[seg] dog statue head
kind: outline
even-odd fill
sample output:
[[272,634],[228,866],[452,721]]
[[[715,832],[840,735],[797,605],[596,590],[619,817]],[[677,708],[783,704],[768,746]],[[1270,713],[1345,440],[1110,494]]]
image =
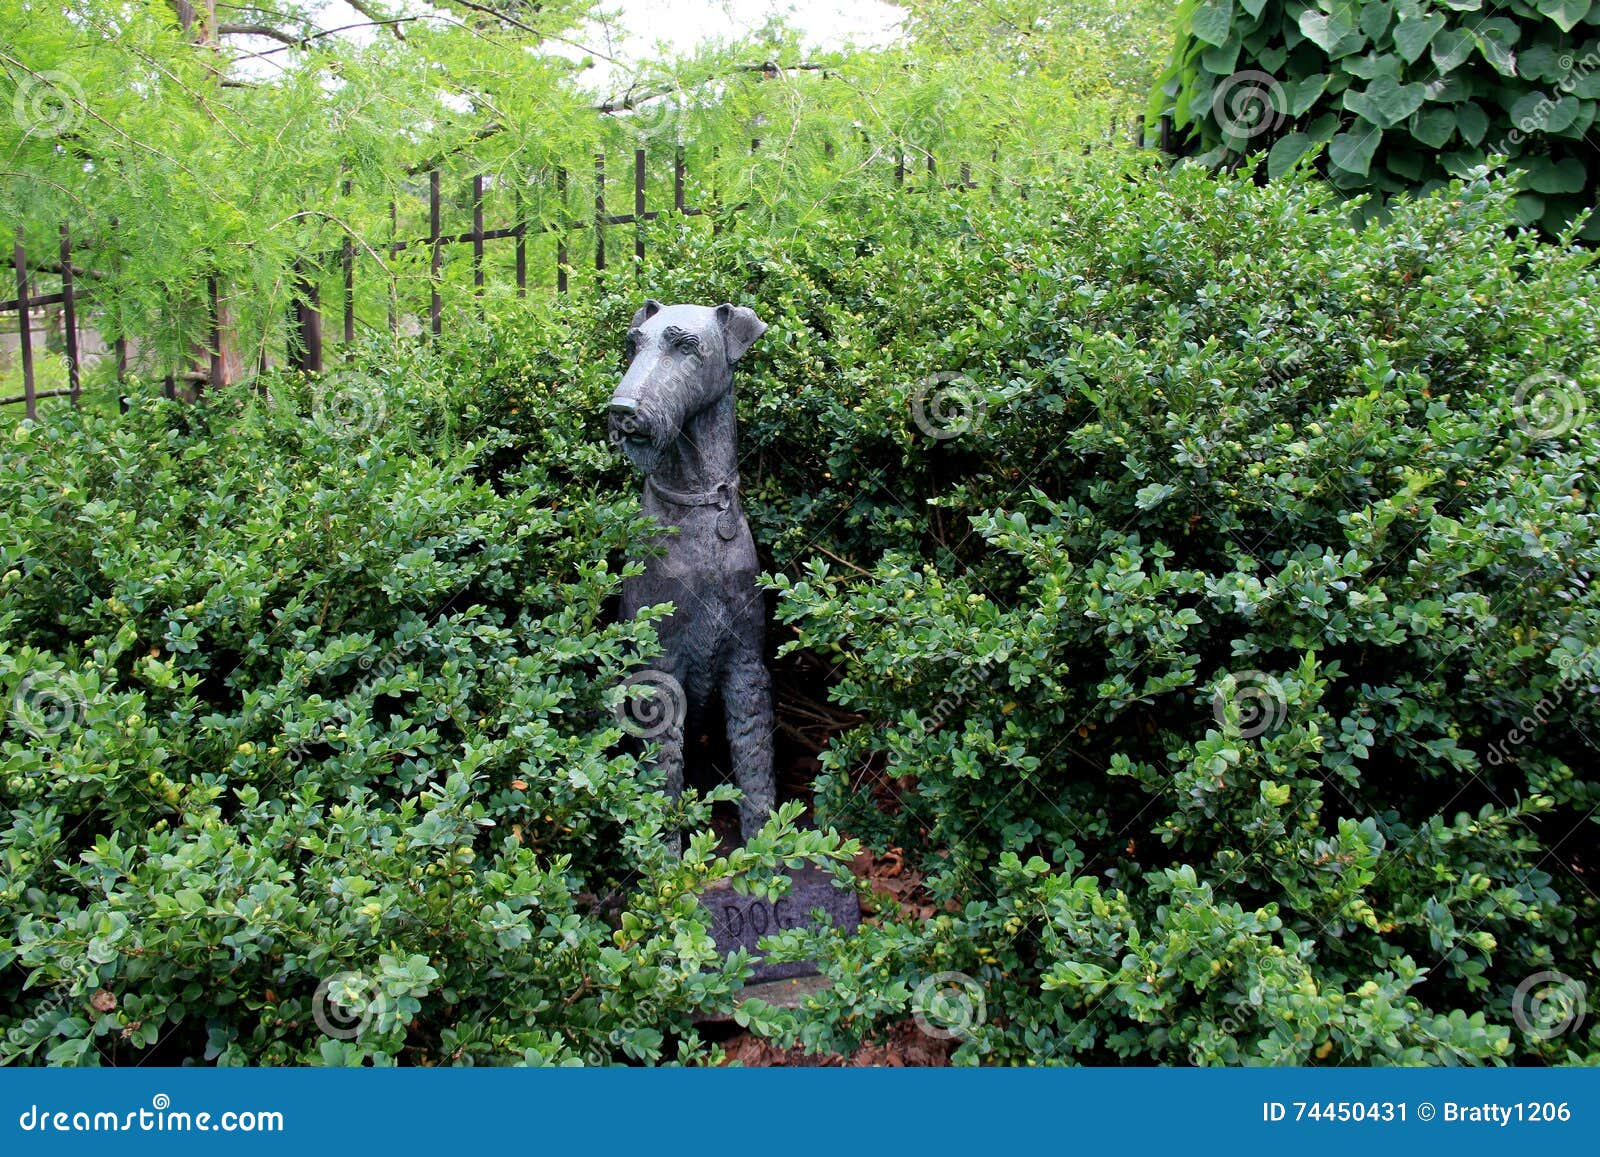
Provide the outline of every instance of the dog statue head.
[[698,417],[727,400],[731,412],[732,368],[767,328],[751,309],[726,303],[713,307],[678,304],[667,306],[650,299],[634,315],[627,334],[627,368],[609,403],[608,435],[640,473],[653,473],[673,446]]

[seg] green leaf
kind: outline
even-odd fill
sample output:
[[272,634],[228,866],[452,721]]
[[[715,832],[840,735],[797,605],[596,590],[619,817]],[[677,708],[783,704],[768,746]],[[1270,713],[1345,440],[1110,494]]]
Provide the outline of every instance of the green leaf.
[[1259,18],[1266,5],[1267,0],[1240,0],[1240,6],[1253,18]]
[[1394,29],[1393,38],[1397,53],[1408,63],[1414,63],[1428,47],[1438,33],[1445,27],[1446,19],[1434,12],[1417,19],[1402,19]]
[[1511,49],[1498,40],[1474,30],[1471,34],[1472,40],[1485,60],[1502,76],[1516,76],[1515,56]]
[[1372,52],[1360,57],[1347,59],[1343,66],[1346,72],[1361,79],[1374,80],[1385,77],[1397,81],[1400,77],[1403,63],[1399,57],[1392,53],[1384,53]]
[[1340,18],[1311,8],[1301,13],[1298,19],[1298,25],[1302,33],[1331,57],[1356,34],[1355,28]]
[[1383,78],[1371,83],[1364,92],[1346,92],[1343,103],[1346,108],[1382,128],[1394,127],[1420,108],[1426,98],[1426,87],[1421,84],[1400,84],[1388,78]]
[[1241,41],[1230,37],[1226,43],[1220,46],[1207,48],[1201,55],[1201,62],[1204,68],[1218,75],[1226,76],[1234,72],[1242,46]]
[[1527,170],[1523,183],[1528,189],[1544,194],[1579,193],[1584,192],[1587,182],[1587,173],[1584,163],[1576,157],[1567,157],[1556,160],[1546,157],[1534,157],[1518,161],[1519,165]]
[[1361,9],[1358,19],[1358,25],[1362,32],[1374,42],[1378,41],[1387,29],[1394,13],[1390,3],[1366,3]]
[[1526,94],[1514,103],[1508,112],[1509,117],[1518,130],[1526,134],[1552,134],[1561,133],[1573,124],[1580,110],[1580,102],[1572,96],[1562,96],[1553,101],[1546,93],[1536,90]]
[[1462,64],[1469,56],[1473,47],[1472,37],[1467,32],[1447,29],[1438,33],[1431,42],[1431,54],[1434,65],[1441,76],[1446,75]]
[[1457,117],[1451,106],[1431,106],[1419,110],[1412,118],[1409,126],[1412,136],[1421,143],[1431,148],[1438,148],[1446,144],[1456,129]]
[[1196,10],[1191,20],[1190,29],[1196,39],[1212,46],[1223,46],[1229,38],[1232,22],[1232,0],[1210,0]]
[[1489,120],[1487,113],[1475,102],[1468,101],[1452,106],[1455,110],[1457,130],[1466,142],[1475,146],[1482,142],[1487,131]]
[[1368,126],[1361,126],[1354,130],[1336,134],[1329,143],[1328,156],[1331,163],[1343,171],[1364,177],[1368,175],[1373,156],[1382,138],[1381,130]]
[[1269,151],[1267,159],[1267,171],[1269,179],[1279,179],[1291,170],[1299,159],[1305,155],[1316,144],[1307,133],[1291,132],[1274,142]]
[[1292,117],[1298,117],[1310,110],[1325,90],[1329,79],[1326,74],[1318,73],[1304,78],[1285,87],[1285,112]]
[[1591,0],[1537,0],[1537,10],[1556,23],[1564,33],[1569,32],[1587,15],[1591,7]]
[[1321,143],[1328,143],[1338,130],[1340,117],[1336,113],[1328,112],[1314,119],[1305,129],[1306,134],[1311,137],[1314,142]]

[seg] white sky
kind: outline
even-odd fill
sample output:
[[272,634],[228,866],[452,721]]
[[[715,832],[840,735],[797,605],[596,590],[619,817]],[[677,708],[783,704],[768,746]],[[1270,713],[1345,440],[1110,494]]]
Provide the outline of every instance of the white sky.
[[[578,77],[579,84],[607,96],[614,87],[619,65],[624,74],[659,53],[661,47],[682,53],[703,42],[732,40],[754,33],[774,14],[785,15],[792,26],[799,29],[809,49],[827,49],[852,44],[865,47],[880,46],[895,39],[905,11],[886,0],[603,0],[604,10],[614,18],[577,32],[571,39],[618,61],[617,67],[596,56],[595,67]],[[359,24],[367,19],[340,0],[329,0],[315,23],[325,29]],[[259,71],[270,73],[283,59],[280,53],[261,60],[240,65],[246,76]],[[551,43],[548,50],[570,58],[581,59],[587,54],[579,47]],[[342,34],[359,41],[370,40],[380,30],[361,28]],[[275,48],[274,42],[250,38],[251,48]],[[406,3],[408,10],[425,10],[425,2]]]
[[[596,27],[574,39],[586,41],[625,64],[635,66],[658,54],[659,47],[684,52],[705,41],[732,40],[754,33],[774,14],[784,15],[800,31],[810,48],[834,48],[849,44],[878,47],[895,39],[905,11],[882,0],[610,0],[605,7],[618,15],[613,28]],[[586,86],[604,88],[611,71],[597,59],[596,79],[585,78]],[[563,51],[563,55],[579,56],[578,51]]]

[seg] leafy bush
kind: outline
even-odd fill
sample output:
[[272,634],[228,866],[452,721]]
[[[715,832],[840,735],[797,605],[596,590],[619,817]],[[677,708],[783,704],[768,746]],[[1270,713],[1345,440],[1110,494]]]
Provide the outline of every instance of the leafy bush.
[[[1233,165],[1267,148],[1266,172],[1278,178],[1314,147],[1326,145],[1321,170],[1341,189],[1385,196],[1404,190],[1430,191],[1501,154],[1524,173],[1515,218],[1556,234],[1593,205],[1600,185],[1585,138],[1600,111],[1600,7],[1587,0],[1320,0],[1187,0],[1179,9],[1178,40],[1167,72],[1153,99],[1154,112],[1169,112],[1187,140],[1212,163]],[[1600,222],[1590,218],[1583,231],[1587,239],[1600,238]]]
[[[1573,1002],[1597,977],[1591,850],[1600,785],[1592,775],[1595,519],[1592,481],[1598,446],[1582,415],[1596,397],[1596,279],[1589,258],[1509,236],[1512,190],[1475,178],[1359,232],[1330,211],[1327,190],[1300,182],[1262,189],[1185,170],[1163,180],[1076,183],[1035,220],[954,211],[945,239],[858,263],[849,280],[894,294],[873,317],[907,336],[849,339],[851,304],[827,314],[830,345],[905,360],[866,387],[842,366],[833,393],[858,421],[790,419],[786,428],[829,440],[828,463],[860,462],[845,528],[810,519],[833,553],[773,579],[781,617],[840,670],[834,698],[865,718],[824,755],[820,811],[853,831],[917,852],[946,911],[922,927],[889,924],[835,949],[836,994],[801,1032],[811,1044],[848,1044],[936,977],[959,972],[977,988],[945,992],[965,1018],[960,1057],[996,1062],[1400,1063],[1600,1058],[1594,1026],[1560,1036],[1530,1012],[1528,978],[1558,971]],[[905,419],[903,379],[938,369],[968,376],[968,432],[931,440]]]
[[719,858],[706,831],[676,863],[658,837],[667,824],[705,822],[707,800],[669,804],[645,767],[619,750],[614,686],[653,652],[652,625],[614,622],[608,607],[639,529],[637,505],[597,482],[607,465],[601,444],[548,449],[511,474],[487,468],[505,435],[459,436],[471,405],[446,393],[425,356],[390,350],[386,378],[356,373],[309,386],[272,380],[272,399],[225,395],[190,408],[158,402],[121,419],[87,417],[17,430],[1,466],[0,688],[9,707],[0,753],[9,823],[0,836],[0,1025],[4,1058],[70,1064],[214,1060],[220,1063],[551,1063],[685,1060],[704,1055],[691,1016],[727,1007],[745,961],[716,954],[695,896],[716,880],[769,888],[774,867],[850,854],[833,836],[795,832],[792,806],[742,851]]
[[[297,418],[163,408],[82,431],[33,430],[6,462],[8,679],[63,662],[89,687],[87,722],[45,758],[10,725],[5,905],[18,914],[5,962],[31,984],[7,1013],[17,1054],[120,1058],[129,994],[154,1001],[180,1055],[241,1059],[570,1060],[699,1058],[687,1010],[728,1004],[733,974],[708,956],[692,894],[708,876],[766,877],[779,862],[848,854],[834,838],[778,829],[744,856],[674,869],[654,839],[671,812],[614,744],[606,690],[649,652],[649,630],[606,619],[635,509],[603,447],[603,404],[637,297],[752,303],[771,327],[739,372],[745,502],[770,572],[781,650],[823,660],[834,700],[855,715],[823,752],[817,816],[926,872],[931,920],[882,912],[857,935],[785,933],[783,955],[819,954],[835,985],[795,1018],[745,1005],[759,1030],[818,1048],[846,1048],[910,1014],[958,1039],[957,1061],[993,1063],[1538,1063],[1600,1058],[1595,1026],[1530,998],[1549,973],[1572,1000],[1600,979],[1593,874],[1596,595],[1594,499],[1597,281],[1590,258],[1512,232],[1515,190],[1477,176],[1356,229],[1326,187],[1091,159],[1073,180],[1012,203],[894,191],[831,200],[795,238],[665,219],[653,226],[642,286],[546,304],[489,297],[487,325],[455,328],[433,355],[390,354],[380,390],[391,420],[352,446]],[[381,983],[392,1015],[372,1050],[320,1041],[305,1013],[316,980],[347,970]],[[82,1011],[104,984],[121,1002],[105,1023]],[[389,672],[383,657],[414,637],[422,649]]]
[[[944,913],[923,924],[886,919],[850,940],[790,935],[792,952],[823,951],[836,985],[795,1032],[816,1047],[846,1047],[935,996],[961,1027],[958,1058],[990,1062],[1417,1063],[1595,1060],[1595,1027],[1539,1012],[1528,985],[1555,972],[1574,1001],[1597,979],[1595,897],[1585,886],[1600,785],[1586,769],[1594,725],[1594,437],[1582,417],[1596,396],[1596,278],[1589,258],[1512,234],[1514,190],[1478,177],[1357,230],[1321,186],[1299,181],[1263,188],[1190,170],[1161,178],[1090,174],[1022,212],[934,199],[845,206],[835,227],[777,249],[760,237],[686,235],[650,280],[659,296],[753,300],[772,324],[743,385],[747,484],[790,638],[835,666],[834,698],[864,719],[824,752],[818,806],[823,819],[917,858]],[[568,336],[577,359],[603,357],[616,319]]]

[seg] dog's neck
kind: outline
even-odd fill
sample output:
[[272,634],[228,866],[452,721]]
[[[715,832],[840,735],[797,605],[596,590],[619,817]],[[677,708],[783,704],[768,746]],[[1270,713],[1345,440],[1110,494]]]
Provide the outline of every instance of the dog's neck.
[[708,492],[734,479],[737,468],[736,445],[736,423],[733,396],[729,389],[717,402],[693,415],[685,424],[678,437],[665,451],[650,478],[660,486],[676,491],[696,493]]

